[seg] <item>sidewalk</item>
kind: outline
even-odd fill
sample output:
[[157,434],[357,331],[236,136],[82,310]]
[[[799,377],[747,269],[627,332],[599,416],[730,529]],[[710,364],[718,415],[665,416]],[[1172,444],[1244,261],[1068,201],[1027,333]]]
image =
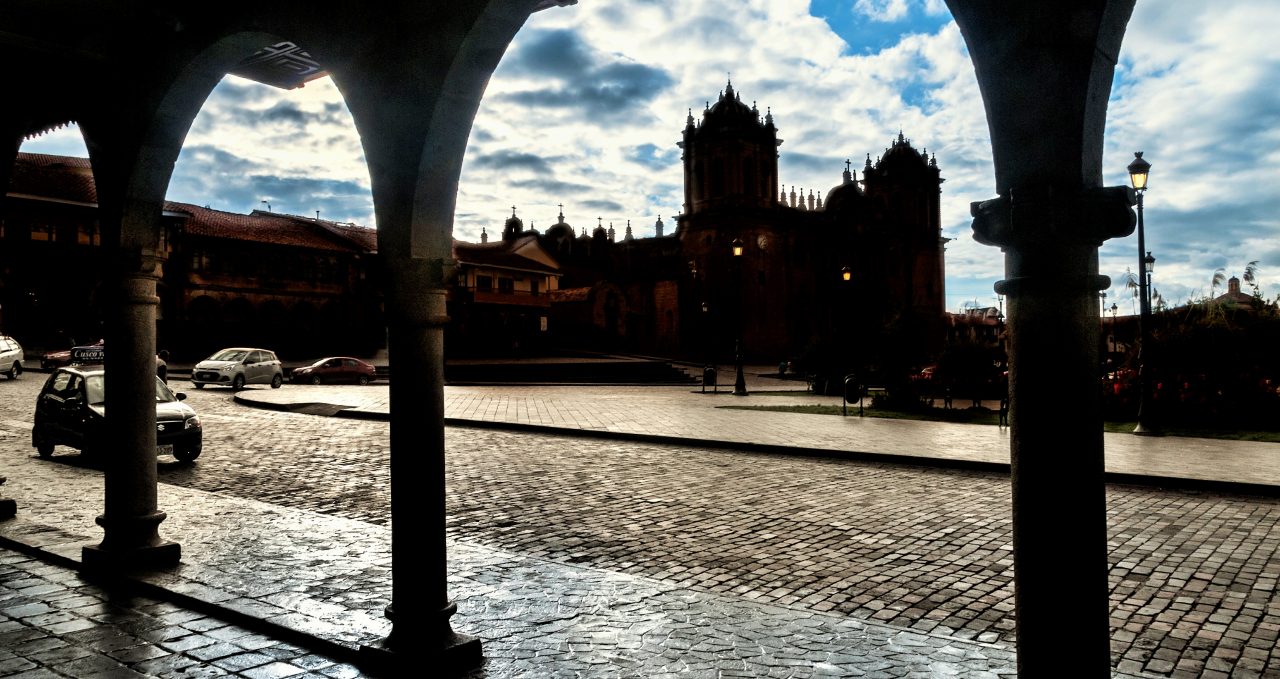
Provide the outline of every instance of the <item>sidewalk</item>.
[[[1008,469],[1009,459],[1009,431],[1007,427],[907,420],[856,417],[856,406],[850,406],[848,417],[727,409],[720,406],[820,404],[840,406],[841,399],[794,392],[794,385],[753,375],[748,384],[748,396],[734,396],[726,391],[707,393],[682,387],[593,387],[569,386],[445,387],[445,423],[454,426],[482,426],[674,443],[694,441],[699,445],[789,454],[809,454],[971,468]],[[1110,481],[1213,487],[1280,495],[1280,444],[1186,437],[1149,437],[1107,432],[1104,436],[1106,470]],[[389,413],[388,387],[376,384],[365,387],[299,386],[278,390],[253,389],[237,393],[236,400],[244,405],[339,416],[386,419]]]
[[[81,547],[101,539],[93,524],[100,507],[83,499],[101,496],[101,476],[92,469],[50,465],[27,455],[8,466],[4,496],[19,498],[19,516],[0,525],[0,676],[88,676],[82,664],[95,657],[95,671],[114,663],[120,667],[100,676],[210,676],[344,678],[366,676],[355,664],[357,647],[384,636],[390,627],[382,613],[391,590],[389,529],[373,524],[161,484],[159,506],[172,509],[164,532],[183,545],[183,563],[172,571],[137,575],[134,584],[143,599],[119,599],[65,570],[77,567]],[[683,589],[673,582],[566,564],[451,539],[448,590],[460,605],[455,628],[483,639],[486,665],[469,677],[595,676],[908,676],[911,672],[970,678],[1014,675],[1013,648],[930,634],[836,615]],[[860,455],[904,461],[998,467],[1008,463],[1008,431],[997,427],[729,410],[715,406],[737,404],[839,402],[837,398],[763,391],[768,381],[754,377],[748,397],[690,392],[688,388],[446,387],[446,414],[451,425],[554,429],[562,433],[678,440],[807,454]],[[1107,435],[1108,471],[1154,478],[1276,486],[1275,444]],[[387,387],[289,387],[282,389],[248,389],[236,395],[240,404],[350,417],[386,418]],[[120,610],[105,616],[93,597],[110,602]],[[102,639],[124,639],[131,645],[104,649]],[[14,553],[34,554],[54,567]]]

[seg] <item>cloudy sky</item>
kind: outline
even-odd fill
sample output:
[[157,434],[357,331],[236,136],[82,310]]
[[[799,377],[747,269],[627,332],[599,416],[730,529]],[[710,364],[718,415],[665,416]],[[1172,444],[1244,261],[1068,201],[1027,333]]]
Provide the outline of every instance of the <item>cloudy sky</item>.
[[[784,186],[824,192],[838,183],[846,157],[859,169],[868,152],[875,159],[900,132],[935,155],[944,177],[942,216],[947,252],[947,308],[996,305],[992,284],[1002,276],[1002,254],[972,241],[967,204],[993,196],[994,184],[988,133],[971,63],[958,30],[941,0],[585,0],[575,6],[539,12],[521,31],[492,79],[473,129],[461,180],[454,235],[477,241],[482,227],[496,235],[515,204],[527,226],[543,229],[555,222],[560,202],[571,225],[592,228],[600,217],[621,232],[629,219],[636,237],[650,236],[659,214],[671,229],[682,202],[678,141],[688,108],[697,116],[731,78],[742,99],[772,111],[782,139],[780,173]],[[1145,213],[1147,244],[1157,259],[1155,287],[1170,304],[1208,294],[1215,269],[1237,276],[1256,259],[1265,296],[1280,295],[1280,56],[1262,36],[1280,35],[1280,4],[1272,0],[1139,2],[1127,33],[1109,110],[1104,161],[1107,185],[1128,184],[1125,168],[1138,149],[1153,166]],[[229,76],[214,92],[190,131],[169,191],[169,198],[242,213],[257,208],[373,225],[373,214],[362,150],[344,102],[327,78],[287,93]],[[1137,268],[1136,236],[1108,242],[1101,250],[1102,271],[1114,280],[1107,302],[1118,301],[1121,315],[1136,312],[1136,304],[1124,285],[1125,270]],[[25,143],[25,152],[85,154],[78,133],[71,128]]]

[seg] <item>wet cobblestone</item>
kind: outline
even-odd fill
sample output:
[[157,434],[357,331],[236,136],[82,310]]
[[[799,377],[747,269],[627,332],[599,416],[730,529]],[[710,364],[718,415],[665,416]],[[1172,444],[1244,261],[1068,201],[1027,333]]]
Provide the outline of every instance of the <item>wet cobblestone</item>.
[[[847,616],[851,622],[885,622],[920,633],[1008,645],[1013,639],[1008,483],[1001,475],[602,441],[453,428],[449,430],[449,516],[451,536],[511,552],[648,578],[702,595],[723,595],[731,600]],[[1111,485],[1108,490],[1112,592],[1113,662],[1122,671],[1171,676],[1213,672],[1280,673],[1275,641],[1280,615],[1275,592],[1280,506],[1275,499]],[[207,423],[206,455],[195,465],[161,464],[163,482],[379,524],[386,523],[386,424],[244,409],[231,403],[226,392],[191,394]],[[377,573],[358,572],[317,579],[317,588],[335,591]],[[292,606],[283,590],[259,592],[252,606]],[[357,591],[371,617],[379,616],[385,591]],[[74,455],[38,465],[78,468]],[[291,563],[263,581],[285,583]],[[0,434],[27,435],[0,421]],[[22,412],[5,413],[7,422],[21,422]],[[246,574],[230,573],[220,587]]]

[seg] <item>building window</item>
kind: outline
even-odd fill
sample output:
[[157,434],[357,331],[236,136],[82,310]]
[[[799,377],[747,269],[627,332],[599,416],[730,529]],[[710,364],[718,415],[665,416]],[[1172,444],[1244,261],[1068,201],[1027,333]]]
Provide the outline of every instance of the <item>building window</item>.
[[498,289],[500,293],[507,294],[512,294],[514,291],[514,281],[509,278],[498,278]]
[[540,294],[540,284],[539,280],[535,279],[530,279],[530,293],[532,296],[536,296]]
[[96,246],[100,244],[100,239],[98,230],[96,224],[91,223],[89,224],[79,224],[77,230],[77,244],[82,245]]
[[31,226],[30,235],[30,240],[35,241],[54,242],[56,239],[56,232],[53,226],[48,224],[37,224]]
[[476,290],[479,292],[490,292],[493,288],[493,280],[491,276],[486,276],[476,275]]

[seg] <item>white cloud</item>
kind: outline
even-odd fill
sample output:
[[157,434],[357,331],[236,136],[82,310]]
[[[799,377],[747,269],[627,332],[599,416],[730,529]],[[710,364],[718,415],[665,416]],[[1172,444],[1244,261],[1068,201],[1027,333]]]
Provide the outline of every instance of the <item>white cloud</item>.
[[908,10],[908,4],[906,0],[856,0],[854,4],[854,11],[875,21],[888,22],[900,20],[906,17]]
[[[942,212],[944,235],[955,239],[948,247],[948,308],[966,299],[991,300],[991,285],[1004,274],[1002,253],[972,241],[968,205],[993,196],[994,176],[984,109],[964,43],[954,22],[930,32],[888,36],[885,49],[852,49],[825,20],[809,15],[810,0],[654,0],[622,4],[593,2],[539,12],[530,18],[487,88],[470,140],[458,197],[455,235],[477,240],[482,227],[495,234],[515,203],[525,223],[544,228],[553,222],[563,201],[568,220],[577,227],[594,226],[597,216],[648,236],[659,213],[669,225],[682,207],[682,174],[676,145],[689,108],[699,117],[704,101],[714,101],[729,75],[745,101],[771,110],[785,142],[779,151],[783,185],[824,191],[837,183],[846,157],[860,170],[864,153],[876,158],[900,130],[916,145],[936,154],[944,177]],[[1156,288],[1177,301],[1205,288],[1215,267],[1239,274],[1248,261],[1259,259],[1263,288],[1274,296],[1280,274],[1280,181],[1280,57],[1262,36],[1280,34],[1280,5],[1271,0],[1232,0],[1211,4],[1171,0],[1137,5],[1126,35],[1107,122],[1104,169],[1107,185],[1127,184],[1124,168],[1138,149],[1154,166],[1145,214],[1148,246],[1158,258]],[[287,93],[228,77],[212,96],[190,134],[171,189],[185,191],[177,199],[238,211],[253,209],[272,197],[275,209],[372,223],[368,174],[358,138],[336,88],[326,79]],[[946,16],[942,0],[859,0],[856,10],[883,22],[918,13]],[[1137,262],[1136,238],[1105,243],[1100,254],[1101,271],[1117,280]],[[30,143],[23,150],[74,149],[79,140],[64,131]],[[226,173],[203,149],[216,148],[251,170]],[[258,195],[268,187],[290,195]]]

